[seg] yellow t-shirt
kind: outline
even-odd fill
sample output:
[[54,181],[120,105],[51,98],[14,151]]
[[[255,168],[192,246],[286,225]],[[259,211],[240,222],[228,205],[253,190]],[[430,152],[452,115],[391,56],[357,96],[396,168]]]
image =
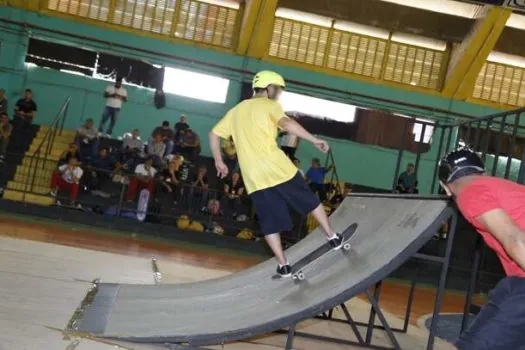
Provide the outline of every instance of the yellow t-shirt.
[[265,98],[254,98],[240,103],[228,112],[213,129],[213,133],[225,139],[232,136],[235,145],[244,183],[248,194],[260,190],[282,184],[295,176],[297,169],[291,161],[278,146],[276,140],[278,132],[278,123],[281,118],[287,118],[280,104],[276,101]]

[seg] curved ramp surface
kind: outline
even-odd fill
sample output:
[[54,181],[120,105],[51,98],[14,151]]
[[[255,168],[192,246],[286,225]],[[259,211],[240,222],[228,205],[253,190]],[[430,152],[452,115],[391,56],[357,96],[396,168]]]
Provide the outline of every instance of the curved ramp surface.
[[[152,342],[185,343],[206,345],[241,339],[276,330],[317,315],[350,299],[389,274],[419,250],[437,231],[442,222],[453,215],[447,201],[442,199],[403,198],[390,196],[351,196],[344,201],[330,219],[335,230],[340,232],[356,221],[359,226],[352,242],[352,249],[347,255],[339,251],[329,253],[305,271],[307,279],[298,284],[290,279],[279,281],[270,280],[276,269],[275,260],[271,259],[254,267],[232,275],[202,282],[171,285],[153,285],[99,284],[97,293],[75,326],[75,330],[98,336],[136,342]],[[318,228],[287,251],[289,261],[296,261],[326,241]]]

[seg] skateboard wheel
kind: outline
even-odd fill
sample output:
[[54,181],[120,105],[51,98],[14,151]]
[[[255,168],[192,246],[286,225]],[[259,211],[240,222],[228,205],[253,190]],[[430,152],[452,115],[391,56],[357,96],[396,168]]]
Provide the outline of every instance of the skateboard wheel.
[[351,249],[351,245],[350,243],[346,243],[343,245],[343,249],[345,250],[349,250]]
[[304,273],[301,272],[295,275],[297,280],[301,281],[305,279],[305,277]]

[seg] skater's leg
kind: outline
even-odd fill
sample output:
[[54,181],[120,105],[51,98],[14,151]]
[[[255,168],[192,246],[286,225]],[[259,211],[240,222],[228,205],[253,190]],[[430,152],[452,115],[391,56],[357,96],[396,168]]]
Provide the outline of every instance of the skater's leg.
[[265,239],[268,245],[269,245],[277,260],[280,265],[286,265],[287,261],[282,247],[280,234],[278,233],[275,233],[271,234],[265,235]]
[[322,204],[319,204],[311,213],[318,222],[323,230],[324,234],[329,238],[333,237],[335,234],[330,225],[327,214],[326,213]]

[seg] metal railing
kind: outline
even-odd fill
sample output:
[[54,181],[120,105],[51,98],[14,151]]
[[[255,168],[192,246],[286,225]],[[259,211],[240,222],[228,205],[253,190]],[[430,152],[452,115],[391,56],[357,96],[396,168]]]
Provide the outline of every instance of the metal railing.
[[36,180],[40,171],[45,169],[50,160],[50,156],[57,134],[62,136],[62,133],[67,115],[69,105],[71,101],[71,97],[68,97],[62,105],[59,111],[48,128],[42,140],[33,153],[29,158],[29,160],[27,176],[25,180],[23,201],[25,201],[26,193],[33,192]]
[[438,190],[438,162],[446,154],[461,145],[467,146],[478,152],[484,162],[489,175],[501,177],[514,181],[521,184],[525,184],[525,124],[525,107],[515,110],[498,113],[475,119],[454,124],[437,126],[441,132],[437,153],[431,190],[435,194]]

